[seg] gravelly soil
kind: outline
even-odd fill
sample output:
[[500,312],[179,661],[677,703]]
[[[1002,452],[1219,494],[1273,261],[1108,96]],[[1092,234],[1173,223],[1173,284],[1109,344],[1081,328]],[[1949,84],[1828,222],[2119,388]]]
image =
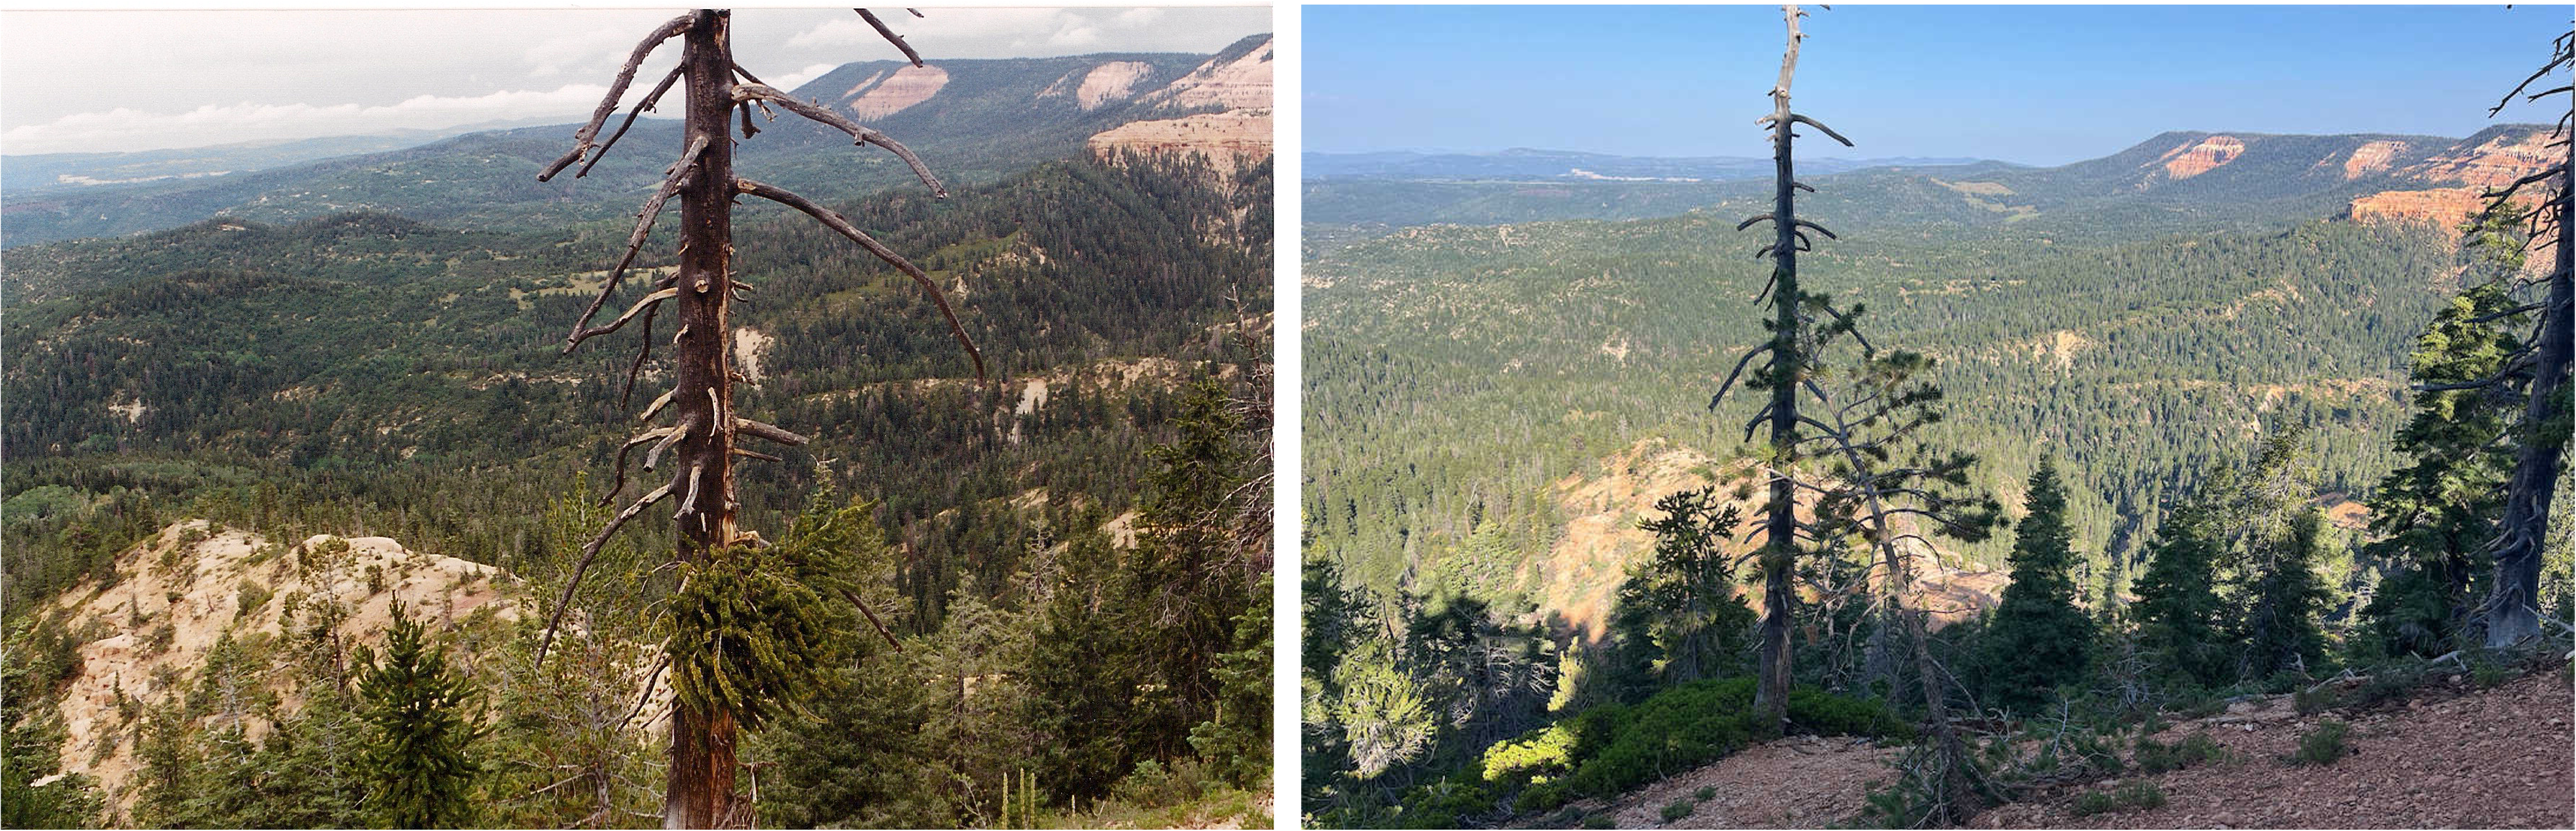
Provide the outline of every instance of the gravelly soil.
[[2289,766],[2280,761],[2295,752],[2300,736],[2334,714],[2181,725],[2158,738],[2172,741],[2204,728],[2232,753],[2233,759],[2151,777],[2169,798],[2163,807],[2077,817],[2068,810],[2076,791],[1996,809],[1979,818],[1980,827],[2156,828],[2568,828],[2576,824],[2576,741],[2571,740],[2570,676],[2554,668],[2484,691],[2432,691],[2403,705],[2339,716],[2351,725],[2346,744],[2354,754],[2329,766]]
[[[2407,703],[2341,714],[2297,715],[2286,696],[2241,705],[2224,714],[2179,724],[2156,737],[2169,743],[2204,731],[2229,751],[2229,759],[2166,773],[2070,786],[1987,811],[1971,824],[1984,828],[2576,828],[2576,716],[2566,669],[2540,671],[2487,691],[2438,682]],[[1577,803],[1586,813],[1611,812],[1620,828],[1813,828],[1847,821],[1858,813],[1870,783],[1889,777],[1883,761],[1898,750],[1849,740],[1802,737],[1771,742],[1609,801]],[[2085,791],[2105,790],[2139,779],[2153,780],[2168,799],[2162,807],[2076,817],[2069,807]],[[2295,751],[2301,735],[2329,718],[2348,722],[2351,755],[2329,766],[2294,766],[2283,761]],[[1665,824],[1660,812],[1674,801],[1695,802],[1694,813]],[[1703,787],[1716,791],[1707,802],[1694,799]]]

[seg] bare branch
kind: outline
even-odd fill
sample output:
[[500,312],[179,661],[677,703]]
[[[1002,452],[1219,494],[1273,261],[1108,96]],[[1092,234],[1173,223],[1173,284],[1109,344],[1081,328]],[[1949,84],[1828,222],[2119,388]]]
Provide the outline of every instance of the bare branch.
[[670,658],[666,651],[657,661],[654,669],[649,673],[635,706],[626,717],[619,722],[620,726],[629,722],[640,715],[651,699],[652,693],[661,674],[669,666]]
[[685,478],[688,483],[686,494],[673,518],[677,520],[695,511],[705,465],[701,462],[692,465]]
[[1767,342],[1751,351],[1741,358],[1710,400],[1709,409],[1715,409],[1719,401],[1733,385],[1744,370],[1755,357],[1771,351],[1777,344]]
[[925,291],[949,323],[955,338],[968,352],[974,363],[979,381],[987,379],[986,367],[980,352],[962,326],[938,285],[916,266],[858,229],[842,216],[791,192],[747,179],[737,179],[737,186],[743,192],[781,203],[810,215],[826,226],[855,241],[882,260],[914,279]]
[[653,90],[638,102],[618,128],[581,167],[576,173],[576,178],[583,178],[612,149],[614,145],[636,122],[641,112],[655,109],[659,98],[684,74],[685,65],[674,67]]
[[676,394],[676,389],[666,392],[655,400],[645,411],[638,416],[637,421],[645,421],[649,420],[669,403]]
[[620,285],[625,271],[629,268],[666,202],[692,179],[695,161],[708,144],[702,137],[691,142],[669,172],[663,184],[639,211],[637,224],[631,232],[628,247],[604,284],[600,293],[575,322],[572,333],[567,338],[567,355],[586,336],[582,334],[588,323]]
[[738,432],[782,444],[793,446],[801,446],[807,443],[808,439],[802,436],[778,427],[750,419],[736,418],[733,423]]
[[600,497],[597,504],[603,507],[611,503],[622,488],[625,479],[629,455],[634,448],[664,438],[678,427],[665,427],[645,432],[631,439],[621,447],[616,456],[615,476],[609,489]]
[[[1854,146],[1851,141],[1829,127],[1807,116],[1793,114],[1790,119],[1796,123],[1804,123],[1817,129],[1847,147]],[[1808,189],[1812,192],[1812,188]]]
[[584,548],[584,555],[561,594],[544,633],[534,664],[541,666],[564,614],[569,609],[569,602],[587,571],[606,542],[626,523],[648,506],[669,496],[672,489],[671,484],[667,484],[644,496],[614,517]]
[[879,618],[870,606],[855,593],[845,588],[840,588],[840,592],[848,601],[861,610],[870,622],[895,651],[902,652],[903,648],[900,642],[887,626]]
[[2490,109],[2491,118],[2511,103],[2512,99],[2521,93],[2534,83],[2570,61],[2572,54],[2562,47],[2551,60],[2514,87],[2500,98],[2499,103]]
[[654,321],[660,307],[656,305],[647,310],[643,322],[643,330],[639,348],[626,374],[619,401],[619,409],[624,409],[631,401],[631,394],[641,369],[650,356],[652,349],[652,333]]
[[781,457],[737,447],[729,449],[732,455],[776,462],[786,461]]
[[660,290],[647,295],[631,306],[629,310],[606,326],[583,330],[577,333],[566,346],[565,351],[570,352],[582,341],[592,337],[613,333],[620,329],[639,314],[663,301],[678,297],[679,289],[675,287]]
[[1766,213],[1750,217],[1740,222],[1734,229],[1738,231],[1745,230],[1755,223],[1775,219],[1774,215],[1770,213]]
[[674,432],[668,435],[648,452],[644,467],[647,471],[655,469],[662,453],[670,447],[683,440],[696,428],[698,422],[693,418],[671,428]]
[[941,182],[912,151],[880,132],[856,123],[834,111],[797,99],[765,84],[743,84],[735,87],[733,94],[736,100],[765,100],[774,102],[799,115],[841,130],[854,138],[854,143],[875,144],[892,152],[907,163],[937,198],[945,198],[948,194]]
[[[913,66],[920,67],[925,65],[919,54],[901,37],[895,33],[866,8],[853,9],[884,38],[899,49],[910,61]],[[919,13],[914,10],[913,14],[918,17]]]
[[1827,238],[1836,240],[1840,239],[1834,232],[1816,223],[1802,219],[1793,220],[1795,226],[1812,229],[1824,234]]
[[588,123],[575,133],[575,148],[550,164],[537,178],[540,182],[547,181],[595,147],[593,142],[608,117],[613,113],[641,64],[661,43],[686,31],[694,24],[695,14],[684,14],[662,24],[635,47]]

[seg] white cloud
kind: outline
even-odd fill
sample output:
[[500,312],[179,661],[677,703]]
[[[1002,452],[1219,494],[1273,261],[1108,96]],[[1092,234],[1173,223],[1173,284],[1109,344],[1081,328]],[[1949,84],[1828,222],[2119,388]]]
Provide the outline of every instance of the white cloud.
[[353,135],[402,129],[432,129],[492,121],[559,117],[578,121],[607,91],[603,84],[570,84],[548,91],[514,90],[469,97],[421,95],[388,106],[236,103],[229,105],[206,105],[180,113],[155,113],[125,107],[70,115],[43,124],[27,125],[0,132],[0,141],[12,154],[91,151],[106,148],[130,150],[211,145],[293,136]]
[[784,90],[792,90],[833,71],[839,65],[828,63],[816,63],[788,75],[763,78],[773,87]]

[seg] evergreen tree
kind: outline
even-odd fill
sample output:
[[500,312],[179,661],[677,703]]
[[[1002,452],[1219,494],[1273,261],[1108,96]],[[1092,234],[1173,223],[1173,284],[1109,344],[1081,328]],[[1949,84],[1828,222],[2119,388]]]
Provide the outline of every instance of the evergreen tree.
[[1654,505],[1663,516],[1640,521],[1638,526],[1656,536],[1650,559],[1633,568],[1618,593],[1614,629],[1628,658],[1619,669],[1670,685],[1726,674],[1738,668],[1756,615],[1735,592],[1736,584],[1728,553],[1721,547],[1741,521],[1740,511],[1718,499],[1714,486],[1668,494]]
[[2323,556],[2323,514],[2313,508],[2297,513],[2286,534],[2262,542],[2256,563],[2244,627],[2247,652],[2247,677],[2261,678],[2280,672],[2313,667],[2322,655],[2324,637],[2316,618],[2329,599],[2327,590],[2315,572],[2315,565]]
[[477,813],[471,795],[481,768],[470,752],[475,741],[484,735],[478,693],[448,666],[444,649],[427,644],[424,625],[409,618],[397,603],[382,662],[367,662],[358,687],[364,705],[359,717],[375,730],[363,757],[369,782],[366,806],[377,821],[393,828],[471,827]]
[[[2503,506],[2502,486],[2513,463],[2509,448],[2498,443],[2514,416],[2510,402],[2482,390],[2438,388],[2493,376],[2521,346],[2513,333],[2523,327],[2505,280],[2489,279],[2455,296],[2418,338],[2410,376],[2418,387],[2411,417],[2395,436],[2394,449],[2414,460],[2384,476],[2371,496],[2373,541],[2363,551],[2387,576],[2362,612],[2372,650],[2383,653],[2438,653],[2466,619],[2471,581],[2488,558],[2485,550]],[[2475,264],[2502,277],[2518,269],[2523,259],[2519,216],[2499,215],[2470,227]]]
[[2092,620],[2075,605],[2076,590],[2072,572],[2077,562],[2066,519],[2066,494],[2053,461],[2045,460],[2028,481],[2027,516],[2021,523],[2009,561],[2012,581],[2003,592],[2001,603],[1986,630],[1980,682],[1987,702],[2025,711],[2046,701],[2050,690],[2083,677],[2096,634]]
[[2159,658],[2158,663],[2202,684],[2218,684],[2227,670],[2217,646],[2218,620],[2223,608],[2215,589],[2217,561],[2225,545],[2211,507],[2195,502],[2177,508],[2158,529],[2147,550],[2148,566],[2132,587],[2139,599],[2129,609],[2138,626],[2138,643],[2143,650]]
[[1270,773],[1273,653],[1269,575],[1265,575],[1254,591],[1255,603],[1236,620],[1234,650],[1221,655],[1216,670],[1220,694],[1213,717],[1193,728],[1188,740],[1221,779],[1237,787],[1251,787]]

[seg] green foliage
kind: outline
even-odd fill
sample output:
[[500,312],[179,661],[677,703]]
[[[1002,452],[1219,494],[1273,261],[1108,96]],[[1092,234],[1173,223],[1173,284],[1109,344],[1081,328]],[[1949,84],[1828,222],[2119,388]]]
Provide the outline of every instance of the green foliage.
[[2137,780],[2106,791],[2088,791],[2080,794],[2070,806],[2070,812],[2077,817],[2088,816],[2122,810],[2150,810],[2164,805],[2167,800],[2160,787],[2150,780]]
[[2344,722],[2337,720],[2326,720],[2301,735],[2298,748],[2290,760],[2291,764],[2329,765],[2351,753],[2345,742],[2350,727]]
[[2154,740],[2142,730],[2135,743],[2134,761],[2142,772],[2152,775],[2180,769],[2200,763],[2225,759],[2225,751],[2207,733],[2196,733],[2175,744],[2169,745]]
[[2204,684],[2215,683],[2227,669],[2217,649],[2217,619],[2222,608],[2216,592],[2216,562],[2221,546],[2212,509],[2194,504],[2175,511],[2158,530],[2156,540],[2148,546],[2149,566],[2132,588],[2139,598],[2130,611],[2138,624],[2140,645],[2158,658],[2157,662]]
[[424,625],[407,617],[397,603],[381,663],[363,657],[358,689],[364,703],[358,717],[372,729],[363,757],[368,781],[365,810],[378,822],[394,828],[470,827],[476,823],[475,780],[484,772],[472,745],[489,731],[481,725],[480,694],[448,666],[445,648],[427,644]]
[[1671,823],[1692,815],[1696,809],[1696,803],[1688,800],[1675,800],[1662,808],[1660,814],[1664,822]]
[[64,725],[54,711],[55,687],[76,666],[68,653],[75,645],[57,619],[24,615],[10,625],[6,642],[0,642],[0,826],[15,828],[88,828],[101,823],[103,802],[91,778],[82,774],[60,775],[59,749],[65,737]]
[[1666,495],[1654,504],[1661,516],[1637,523],[1656,538],[1650,558],[1631,567],[1626,581],[1619,587],[1612,628],[1626,652],[1645,654],[1625,660],[1619,669],[1639,679],[1622,686],[1652,688],[1740,672],[1745,665],[1746,646],[1756,615],[1736,592],[1736,579],[1726,545],[1743,521],[1739,508],[1718,496],[1715,485]]
[[2267,675],[2300,667],[2319,667],[2325,640],[2317,619],[2330,599],[2316,572],[2316,564],[2321,560],[2323,516],[2315,509],[2298,512],[2285,538],[2267,547],[2273,556],[2256,563],[2246,624],[2252,675]]
[[2072,549],[2066,515],[2066,496],[2053,462],[2044,461],[2027,483],[2027,517],[2020,523],[2009,561],[2013,581],[2004,590],[2001,604],[1982,632],[1982,654],[1976,678],[1985,704],[2026,712],[2045,702],[2050,691],[2083,678],[2094,647],[2095,623],[2076,607],[2077,592],[2072,573],[2079,562]]
[[1271,767],[1273,648],[1270,608],[1270,576],[1266,574],[1251,588],[1252,606],[1236,619],[1234,650],[1223,654],[1213,671],[1218,681],[1218,698],[1213,716],[1190,730],[1189,742],[1220,780],[1236,787],[1248,788],[1267,777]]
[[862,625],[847,599],[863,586],[852,578],[884,564],[884,544],[868,503],[857,500],[835,507],[830,489],[820,491],[777,543],[766,546],[732,546],[715,549],[678,567],[679,587],[665,600],[674,695],[687,706],[727,714],[748,730],[759,731],[782,714],[797,713],[829,683],[828,667],[841,663],[849,647],[848,634]]
[[[1552,810],[1579,796],[1612,796],[1652,780],[1715,761],[1754,742],[1749,713],[1755,679],[1742,677],[1696,681],[1669,688],[1635,705],[1604,705],[1488,747],[1479,761],[1480,782],[1505,793],[1519,789],[1512,802],[1516,811],[1526,814]],[[1832,695],[1806,686],[1793,689],[1788,705],[1790,719],[1799,730],[1824,735],[1854,735],[1896,739],[1912,737],[1912,728],[1876,701]]]

